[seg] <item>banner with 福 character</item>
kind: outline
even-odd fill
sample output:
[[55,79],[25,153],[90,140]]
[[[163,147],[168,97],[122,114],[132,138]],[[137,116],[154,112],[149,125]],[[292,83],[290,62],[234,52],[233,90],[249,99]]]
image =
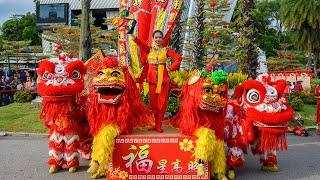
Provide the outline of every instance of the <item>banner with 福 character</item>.
[[130,135],[132,136],[122,135],[116,139],[114,154],[112,165],[108,172],[108,179],[114,180],[125,179],[133,180],[138,179],[151,180],[177,179],[181,180],[190,179],[201,179],[210,180],[210,174],[208,170],[208,165],[206,164],[206,169],[205,176],[201,177],[197,177],[197,166],[198,164],[193,156],[195,143],[195,139],[187,136],[173,136],[160,135],[156,136]]

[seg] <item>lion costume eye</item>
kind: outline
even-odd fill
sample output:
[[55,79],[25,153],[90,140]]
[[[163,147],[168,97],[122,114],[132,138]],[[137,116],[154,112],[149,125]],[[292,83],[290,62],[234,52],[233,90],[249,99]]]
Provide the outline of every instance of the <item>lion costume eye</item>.
[[250,103],[255,103],[259,102],[260,98],[259,92],[255,89],[250,89],[247,94],[246,97],[247,101]]
[[268,86],[267,88],[267,92],[268,94],[273,96],[277,95],[277,90],[273,87],[272,86]]
[[98,76],[102,76],[104,73],[101,71],[100,70],[97,74]]
[[111,72],[111,76],[114,77],[120,77],[121,73],[120,75],[120,72],[116,71],[112,71],[114,72]]
[[80,79],[80,75],[81,77],[79,70],[74,70],[72,73],[72,78],[75,79]]
[[213,94],[213,89],[209,87],[205,87],[204,89],[205,93],[209,93]]

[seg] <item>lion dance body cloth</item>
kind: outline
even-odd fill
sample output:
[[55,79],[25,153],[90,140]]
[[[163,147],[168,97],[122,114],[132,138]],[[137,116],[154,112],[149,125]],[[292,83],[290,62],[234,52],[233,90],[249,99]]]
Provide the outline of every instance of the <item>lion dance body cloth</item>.
[[38,71],[39,80],[37,89],[43,100],[43,106],[41,111],[40,118],[48,129],[49,131],[49,154],[50,158],[48,162],[50,166],[49,173],[56,173],[64,164],[68,167],[70,172],[75,172],[79,163],[79,154],[83,154],[86,159],[90,158],[91,140],[89,133],[89,127],[85,117],[85,113],[79,104],[79,94],[84,88],[84,82],[83,78],[86,72],[83,62],[80,60],[69,58],[65,54],[61,53],[58,58],[45,59],[40,61]]
[[140,98],[140,95],[135,83],[134,79],[131,75],[128,66],[119,66],[117,59],[114,57],[107,57],[101,60],[97,64],[93,64],[95,71],[91,86],[89,98],[88,116],[91,132],[94,138],[92,148],[92,159],[88,171],[91,175],[92,178],[98,178],[104,176],[112,159],[113,151],[114,151],[115,139],[118,135],[131,133],[134,128],[145,127],[152,127],[152,118],[151,114],[144,105]]
[[197,138],[195,149],[195,157],[198,161],[200,165],[198,167],[198,175],[202,176],[204,172],[203,162],[210,162],[212,174],[217,174],[217,179],[225,179],[226,159],[224,149],[224,137],[225,115],[227,103],[228,93],[227,74],[222,70],[209,71],[208,74],[204,69],[200,72],[198,71],[194,73],[183,87],[181,94],[182,98],[180,109],[175,119],[175,123],[179,128],[181,133],[190,136],[196,136]]
[[279,80],[275,82],[272,82],[268,74],[260,74],[256,80],[246,80],[243,84],[236,87],[235,92],[236,99],[228,104],[227,123],[225,130],[227,144],[229,148],[228,151],[227,162],[230,167],[237,167],[242,166],[244,159],[243,154],[250,144],[253,154],[260,154],[260,160],[262,164],[262,170],[267,171],[278,171],[277,162],[277,157],[276,152],[279,150],[287,150],[287,144],[285,135],[289,123],[293,118],[294,112],[287,102],[283,95],[286,84],[285,80]]

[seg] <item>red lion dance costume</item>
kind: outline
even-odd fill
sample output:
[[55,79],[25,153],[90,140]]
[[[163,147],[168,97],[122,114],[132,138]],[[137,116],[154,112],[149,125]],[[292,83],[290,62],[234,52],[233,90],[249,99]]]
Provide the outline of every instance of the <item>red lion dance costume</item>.
[[48,162],[50,166],[49,173],[55,173],[64,165],[68,166],[69,172],[75,172],[79,163],[79,153],[82,153],[86,158],[90,157],[91,142],[89,136],[89,127],[84,117],[85,116],[78,103],[78,95],[84,88],[84,82],[83,78],[86,72],[83,62],[80,60],[68,58],[65,54],[61,53],[58,58],[46,59],[40,61],[38,71],[39,80],[37,89],[43,100],[43,105],[40,118],[49,130],[49,145],[50,149],[49,154],[50,158]]
[[224,136],[225,116],[228,94],[227,74],[222,70],[218,70],[208,73],[202,69],[201,73],[198,71],[194,73],[183,87],[181,92],[182,100],[180,109],[175,119],[174,119],[181,132],[182,133],[189,136],[195,136],[197,139],[195,149],[195,158],[199,161],[198,170],[198,176],[202,176],[204,172],[203,162],[210,162],[212,170],[211,173],[216,174],[218,179],[226,179],[225,175],[226,165],[226,160],[224,148]]
[[133,78],[130,74],[127,66],[119,66],[116,57],[106,57],[105,59],[101,60],[96,65],[94,75],[91,86],[91,91],[89,97],[88,117],[92,136],[93,134],[92,159],[88,171],[91,175],[92,178],[98,178],[104,176],[111,161],[114,149],[115,139],[118,135],[123,134],[132,133],[133,128],[151,126],[152,124],[152,117],[150,113],[143,104],[143,103],[140,99],[140,95]]
[[260,74],[256,80],[246,80],[243,84],[236,87],[235,91],[236,101],[231,102],[228,106],[227,121],[227,125],[225,129],[227,144],[229,148],[228,152],[227,161],[228,165],[232,168],[242,166],[244,160],[243,158],[243,154],[250,143],[252,146],[252,152],[255,154],[260,154],[260,160],[262,164],[262,170],[271,172],[278,171],[276,152],[279,150],[287,150],[287,144],[285,135],[289,122],[293,119],[294,111],[288,104],[286,100],[283,96],[283,93],[287,83],[283,80],[279,80],[275,82],[271,82],[268,74]]

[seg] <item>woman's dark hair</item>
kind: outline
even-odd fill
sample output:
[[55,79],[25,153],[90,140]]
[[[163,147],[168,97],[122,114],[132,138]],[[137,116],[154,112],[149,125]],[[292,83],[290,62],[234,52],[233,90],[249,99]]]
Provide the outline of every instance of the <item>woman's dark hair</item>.
[[162,37],[164,36],[162,31],[158,30],[155,30],[153,33],[152,37],[154,38],[154,37],[156,33],[160,33]]

